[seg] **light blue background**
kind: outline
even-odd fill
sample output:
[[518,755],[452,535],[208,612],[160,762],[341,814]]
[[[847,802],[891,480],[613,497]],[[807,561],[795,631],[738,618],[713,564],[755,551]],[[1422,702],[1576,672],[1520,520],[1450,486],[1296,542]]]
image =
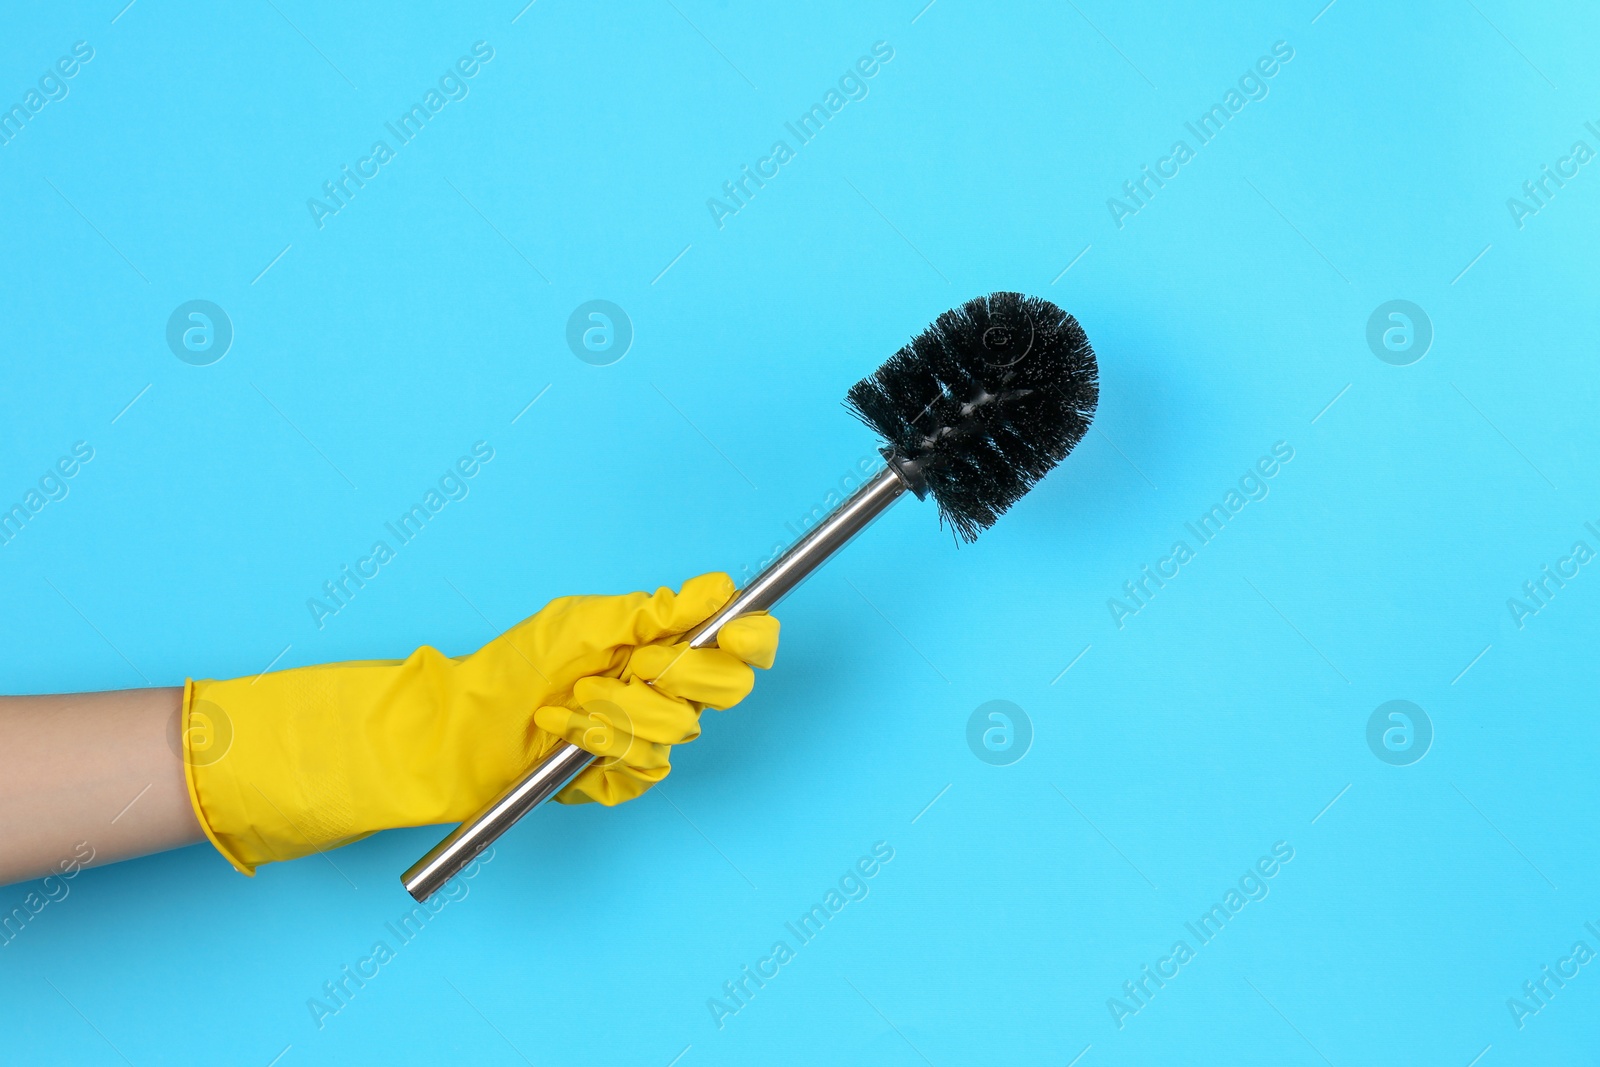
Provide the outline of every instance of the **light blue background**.
[[[320,1031],[305,1004],[408,908],[396,878],[440,833],[398,831],[244,880],[205,846],[85,873],[0,954],[6,1061],[24,1063],[473,1063],[1276,1064],[1554,1064],[1593,1055],[1600,969],[1587,966],[1519,1031],[1505,1003],[1600,921],[1595,832],[1595,577],[1587,567],[1519,631],[1505,603],[1598,520],[1595,257],[1600,181],[1592,162],[1519,230],[1505,203],[1600,120],[1592,9],[1492,1],[1181,4],[898,2],[738,5],[712,0],[458,4],[446,16],[278,0],[232,5],[117,0],[8,10],[0,40],[0,103],[10,106],[78,39],[96,56],[0,155],[4,504],[81,439],[97,456],[0,556],[0,687],[24,693],[171,684],[314,662],[403,655],[423,642],[460,655],[556,595],[653,587],[705,570],[753,568],[874,446],[838,403],[847,387],[949,305],[1003,287],[1050,297],[1081,318],[1102,360],[1101,415],[1076,454],[975,546],[957,550],[929,507],[906,503],[784,605],[781,659],[742,708],[713,719],[658,792],[619,809],[545,810],[503,839],[491,864]],[[459,501],[320,631],[305,603],[478,439],[497,452]],[[319,231],[305,204],[480,39],[496,55],[428,128]],[[896,850],[870,887],[720,1030],[706,1005],[879,840]],[[879,40],[895,58],[720,231],[705,204]],[[1295,459],[1122,630],[1106,605],[1279,440]],[[1105,205],[1280,39],[1295,58],[1122,229]],[[1123,1029],[1106,1006],[1279,840],[1295,859]],[[609,368],[580,362],[563,340],[571,310],[596,297],[624,306],[637,331],[631,352]],[[225,307],[237,333],[227,357],[205,368],[179,362],[163,339],[170,312],[197,297]],[[1394,297],[1422,305],[1436,336],[1420,363],[1391,367],[1366,346],[1368,314]],[[1036,736],[1021,762],[995,768],[967,750],[967,716],[994,698],[1025,708]],[[1392,698],[1420,704],[1436,731],[1425,759],[1396,768],[1367,748],[1367,717]]]

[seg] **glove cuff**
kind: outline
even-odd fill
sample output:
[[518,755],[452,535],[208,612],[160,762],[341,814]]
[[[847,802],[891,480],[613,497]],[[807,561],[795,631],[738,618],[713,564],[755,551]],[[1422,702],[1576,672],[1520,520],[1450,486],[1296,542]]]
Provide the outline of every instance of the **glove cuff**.
[[214,830],[205,805],[202,801],[195,765],[197,758],[203,758],[191,745],[196,729],[191,718],[197,683],[192,679],[186,679],[180,715],[180,734],[183,764],[187,790],[197,820],[207,838],[222,856],[240,873],[253,877],[256,865],[248,863]]
[[234,867],[249,876],[262,863],[295,858],[347,844],[379,829],[356,805],[347,758],[352,710],[334,695],[325,667],[229,681],[187,680],[180,726],[186,779],[195,813],[208,838]]

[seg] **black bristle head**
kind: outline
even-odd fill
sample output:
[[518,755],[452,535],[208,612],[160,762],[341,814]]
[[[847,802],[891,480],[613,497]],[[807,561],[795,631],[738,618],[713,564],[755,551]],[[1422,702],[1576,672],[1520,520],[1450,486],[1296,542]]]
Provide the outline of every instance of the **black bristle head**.
[[913,482],[921,481],[936,500],[942,517],[964,541],[972,541],[1073,449],[1089,429],[1098,401],[1097,362],[1085,333],[1074,317],[1046,300],[1003,291],[975,299],[945,313],[847,394],[847,407],[888,441],[887,455]]

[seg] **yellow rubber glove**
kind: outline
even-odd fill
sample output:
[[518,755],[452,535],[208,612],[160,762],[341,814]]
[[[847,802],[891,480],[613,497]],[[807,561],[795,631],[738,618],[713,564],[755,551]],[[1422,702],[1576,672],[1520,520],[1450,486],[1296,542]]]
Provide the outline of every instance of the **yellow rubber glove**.
[[779,622],[768,615],[747,616],[722,627],[716,648],[691,650],[678,638],[727,603],[736,589],[728,575],[717,573],[690,579],[680,591],[559,598],[469,656],[452,659],[425,645],[404,660],[337,663],[226,681],[192,680],[186,684],[181,731],[190,797],[206,835],[233,865],[248,875],[261,863],[326,851],[382,829],[462,821],[565,739],[603,757],[577,777],[556,799],[613,805],[640,795],[668,774],[670,746],[697,738],[701,707],[728,708],[753,687],[751,666],[770,667],[778,643]]

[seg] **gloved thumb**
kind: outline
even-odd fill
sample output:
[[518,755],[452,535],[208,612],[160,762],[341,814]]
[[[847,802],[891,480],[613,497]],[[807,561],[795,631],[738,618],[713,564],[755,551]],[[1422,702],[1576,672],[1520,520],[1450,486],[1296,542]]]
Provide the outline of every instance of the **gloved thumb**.
[[737,590],[734,582],[726,573],[712,572],[689,579],[676,594],[669,588],[663,587],[637,604],[628,621],[628,633],[617,635],[617,644],[645,645],[684,633],[710,617],[731,600]]
[[620,595],[583,596],[560,598],[493,641],[485,649],[504,643],[517,652],[519,660],[535,667],[541,677],[564,677],[574,670],[578,676],[605,671],[613,650],[628,646],[639,646],[674,638],[709,618],[732,598],[736,590],[732,579],[725,573],[715,572],[689,579],[678,592],[662,586],[654,593],[636,592]]

